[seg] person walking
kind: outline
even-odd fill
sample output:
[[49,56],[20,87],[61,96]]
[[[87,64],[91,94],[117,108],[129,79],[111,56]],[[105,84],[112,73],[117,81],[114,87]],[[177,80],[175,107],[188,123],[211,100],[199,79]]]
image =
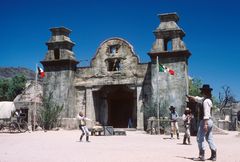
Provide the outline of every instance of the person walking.
[[190,128],[191,120],[193,117],[193,116],[190,109],[187,107],[186,108],[182,117],[182,118],[184,122],[185,132],[183,142],[183,144],[187,144],[186,139],[188,142],[188,144],[191,144],[190,139]]
[[178,122],[177,120],[179,116],[177,112],[176,111],[174,106],[170,106],[169,110],[171,111],[169,115],[170,115],[171,132],[171,139],[173,139],[174,130],[175,132],[176,130],[177,138],[178,140],[179,138],[179,131]]
[[86,121],[88,120],[90,121],[92,120],[84,116],[82,112],[80,111],[78,115],[77,114],[77,118],[79,122],[79,128],[82,132],[81,136],[80,137],[80,142],[81,142],[84,135],[86,134],[86,140],[88,143],[89,141],[90,143],[89,138],[90,133],[86,125]]
[[211,93],[213,89],[207,84],[205,84],[200,88],[201,92],[201,95],[204,97],[195,96],[197,97],[191,96],[187,96],[190,102],[197,102],[202,103],[202,107],[200,109],[200,115],[199,113],[200,118],[200,122],[197,135],[197,139],[199,151],[199,157],[192,160],[197,161],[205,161],[205,150],[204,137],[206,140],[211,150],[211,156],[208,160],[216,161],[216,151],[217,149],[215,144],[213,140],[213,132],[212,134],[213,126],[213,122],[211,118],[211,116],[212,106],[213,106],[211,98],[212,98],[212,94]]

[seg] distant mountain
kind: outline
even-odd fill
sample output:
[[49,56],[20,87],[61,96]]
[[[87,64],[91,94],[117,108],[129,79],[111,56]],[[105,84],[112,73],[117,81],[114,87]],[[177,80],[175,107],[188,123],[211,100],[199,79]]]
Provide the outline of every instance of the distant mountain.
[[28,80],[34,80],[35,76],[35,72],[32,70],[22,67],[0,67],[0,78],[11,78],[17,75],[21,75],[21,74],[25,76],[27,79]]

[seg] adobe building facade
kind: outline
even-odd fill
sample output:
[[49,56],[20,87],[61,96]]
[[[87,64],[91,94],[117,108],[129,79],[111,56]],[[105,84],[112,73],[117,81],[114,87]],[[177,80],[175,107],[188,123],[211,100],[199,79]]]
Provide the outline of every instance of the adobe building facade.
[[[182,39],[185,35],[184,31],[177,25],[179,18],[176,13],[160,14],[159,16],[161,22],[154,32],[155,37],[155,41],[148,55],[152,61],[148,63],[141,63],[131,44],[122,38],[111,38],[104,41],[99,46],[95,55],[91,60],[89,67],[78,67],[78,62],[72,49],[75,44],[71,40],[69,36],[71,31],[69,29],[62,27],[50,29],[52,33],[50,40],[46,43],[48,50],[42,63],[46,75],[43,86],[43,93],[45,96],[52,92],[55,100],[58,104],[63,104],[64,109],[61,115],[62,119],[62,126],[66,128],[73,128],[75,118],[79,111],[83,111],[87,117],[104,125],[109,125],[118,128],[127,128],[130,120],[133,128],[143,130],[146,126],[146,120],[149,116],[156,115],[158,110],[161,116],[168,116],[168,108],[171,104],[176,107],[177,111],[181,114],[186,107],[185,96],[188,92],[188,60],[190,53],[187,49]],[[175,75],[159,72],[158,67],[158,62],[175,71]]]

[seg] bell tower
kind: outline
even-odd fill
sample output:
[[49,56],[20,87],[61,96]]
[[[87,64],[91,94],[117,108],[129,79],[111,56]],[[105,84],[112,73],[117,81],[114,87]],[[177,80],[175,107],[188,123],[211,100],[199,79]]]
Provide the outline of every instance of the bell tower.
[[75,96],[75,89],[73,85],[76,70],[78,62],[76,59],[72,49],[75,44],[69,37],[71,30],[64,27],[58,27],[56,28],[51,28],[52,35],[49,40],[46,44],[48,48],[48,50],[43,61],[41,61],[42,65],[43,65],[46,76],[44,80],[43,90],[44,96],[48,96],[51,93],[53,93],[53,98],[56,103],[65,107],[62,113],[62,118],[68,118],[73,117],[77,114],[74,110],[75,99],[74,94]]
[[[152,104],[159,107],[160,115],[165,116],[169,111],[168,109],[171,105],[175,107],[177,111],[181,114],[186,106],[185,100],[185,96],[188,92],[188,59],[191,54],[186,47],[183,41],[183,38],[185,35],[184,31],[178,26],[179,16],[175,13],[159,14],[160,24],[155,30],[154,32],[155,37],[155,41],[152,46],[151,51],[147,54],[150,56],[152,65],[151,67],[152,75],[151,73],[152,95]],[[159,72],[159,64],[160,64],[170,69],[174,70],[175,75],[170,75],[169,73]]]

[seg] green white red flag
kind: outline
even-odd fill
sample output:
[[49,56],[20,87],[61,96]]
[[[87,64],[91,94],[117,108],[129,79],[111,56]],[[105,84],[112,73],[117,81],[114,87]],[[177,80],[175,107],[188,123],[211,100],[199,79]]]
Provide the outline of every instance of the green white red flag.
[[161,64],[159,64],[159,72],[163,72],[167,73],[167,71],[170,75],[174,75],[175,74],[174,70],[170,69],[167,67]]

